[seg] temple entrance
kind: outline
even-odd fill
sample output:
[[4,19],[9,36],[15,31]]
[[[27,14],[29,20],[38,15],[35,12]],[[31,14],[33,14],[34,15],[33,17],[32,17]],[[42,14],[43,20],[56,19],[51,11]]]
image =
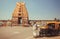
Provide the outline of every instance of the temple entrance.
[[18,24],[22,24],[22,17],[18,17]]

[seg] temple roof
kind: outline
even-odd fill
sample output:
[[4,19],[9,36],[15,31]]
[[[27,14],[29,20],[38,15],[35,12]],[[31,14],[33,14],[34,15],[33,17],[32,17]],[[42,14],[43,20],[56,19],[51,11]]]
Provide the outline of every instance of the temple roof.
[[28,13],[26,7],[25,8],[25,3],[21,2],[17,2],[16,4],[17,4],[15,9],[12,15],[14,17],[28,17]]

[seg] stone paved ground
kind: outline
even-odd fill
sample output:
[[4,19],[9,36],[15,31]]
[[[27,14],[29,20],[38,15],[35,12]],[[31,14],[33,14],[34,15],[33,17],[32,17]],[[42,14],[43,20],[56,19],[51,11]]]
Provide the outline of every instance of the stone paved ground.
[[27,27],[15,26],[11,27],[7,26],[8,27],[0,27],[0,39],[60,39],[60,36],[50,37],[45,37],[33,38],[32,31],[32,27]]

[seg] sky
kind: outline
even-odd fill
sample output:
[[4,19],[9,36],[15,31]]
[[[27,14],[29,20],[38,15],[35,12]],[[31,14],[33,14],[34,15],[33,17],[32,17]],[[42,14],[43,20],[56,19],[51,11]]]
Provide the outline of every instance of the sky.
[[28,12],[29,18],[29,20],[53,20],[55,18],[60,19],[60,0],[0,0],[0,20],[7,20],[12,19],[12,14],[16,6],[16,3],[19,2],[24,2]]

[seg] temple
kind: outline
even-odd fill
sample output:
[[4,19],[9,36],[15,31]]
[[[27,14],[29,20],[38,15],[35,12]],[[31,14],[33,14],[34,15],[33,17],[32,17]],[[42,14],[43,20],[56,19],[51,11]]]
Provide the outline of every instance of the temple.
[[12,25],[21,25],[25,26],[28,25],[28,19],[29,21],[28,15],[27,8],[26,10],[25,3],[21,2],[17,2],[16,5],[16,7],[13,13],[12,14]]

